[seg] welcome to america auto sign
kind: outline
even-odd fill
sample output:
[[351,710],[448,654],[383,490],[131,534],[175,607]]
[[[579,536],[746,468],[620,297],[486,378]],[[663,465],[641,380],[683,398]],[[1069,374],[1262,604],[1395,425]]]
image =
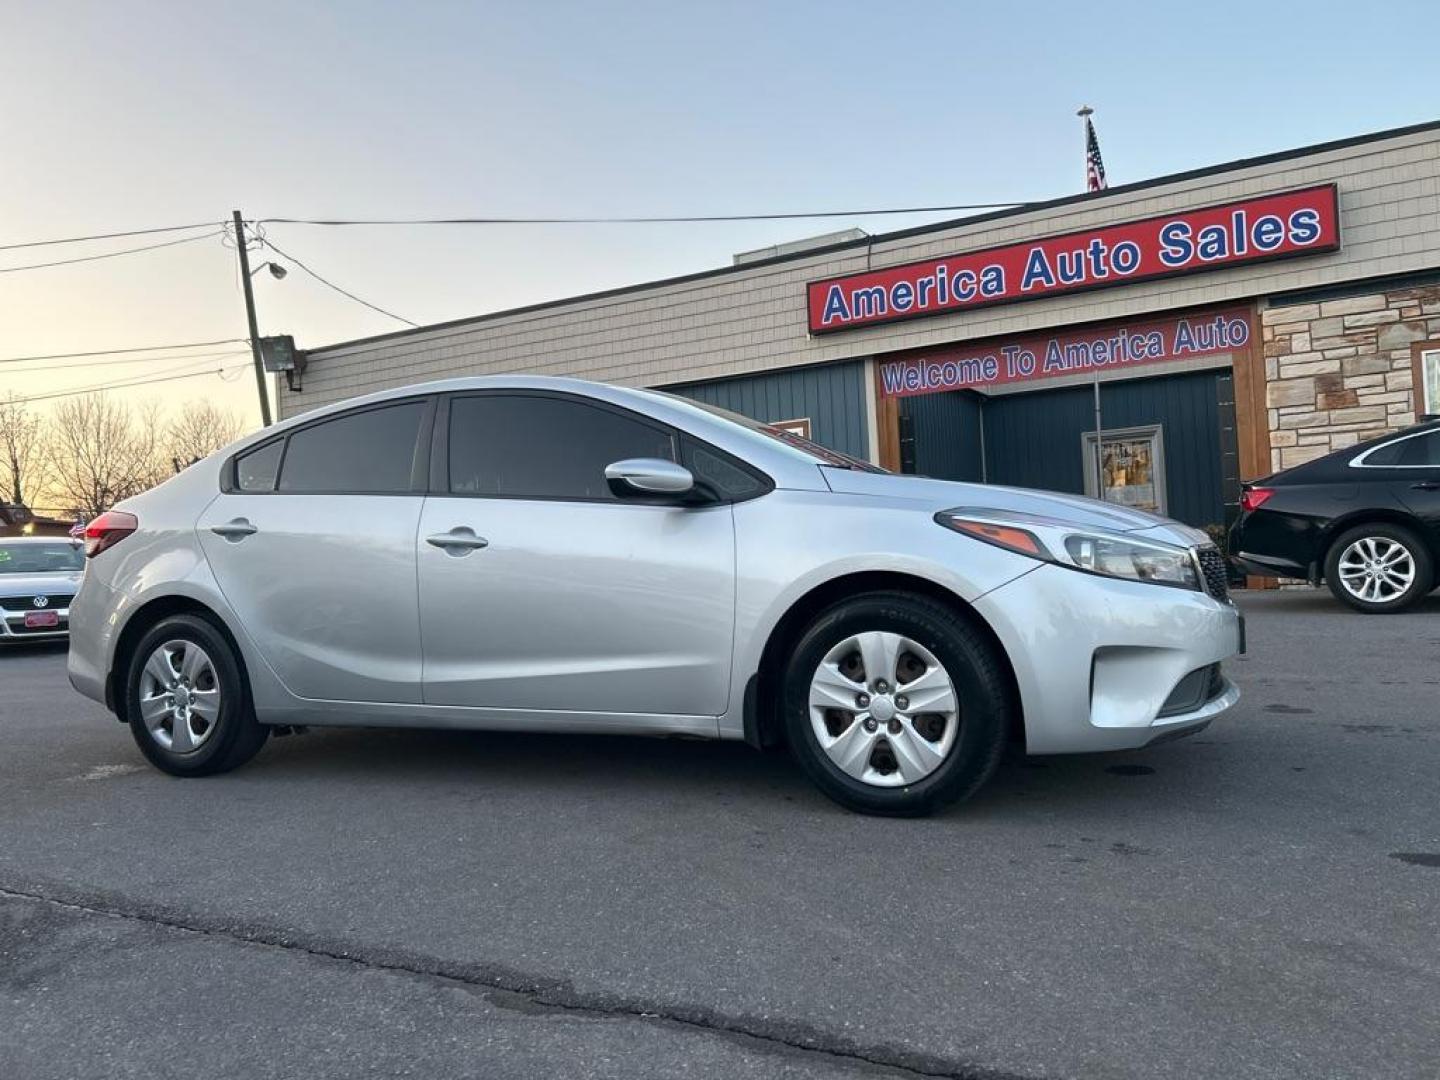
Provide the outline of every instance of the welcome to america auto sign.
[[1142,281],[1282,258],[1338,250],[1340,243],[1337,188],[1333,183],[953,256],[813,282],[808,285],[809,330],[822,333]]
[[985,342],[953,344],[881,358],[879,365],[881,390],[884,397],[906,397],[967,388],[984,391],[1007,384],[1083,373],[1196,359],[1246,349],[1253,337],[1249,308],[1242,304],[1179,315],[1141,319],[1049,333],[1036,333]]

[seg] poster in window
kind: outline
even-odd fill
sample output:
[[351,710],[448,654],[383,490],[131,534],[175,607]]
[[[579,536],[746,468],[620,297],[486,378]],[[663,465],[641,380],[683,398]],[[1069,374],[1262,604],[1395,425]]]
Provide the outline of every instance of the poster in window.
[[1104,438],[1101,451],[1102,500],[1137,509],[1159,512],[1161,508],[1156,472],[1154,436]]
[[[1084,477],[1086,494],[1119,505],[1162,514],[1166,513],[1165,471],[1162,433],[1160,425],[1104,431],[1097,462],[1096,437],[1094,431],[1084,435]],[[1097,464],[1099,481],[1097,491]]]

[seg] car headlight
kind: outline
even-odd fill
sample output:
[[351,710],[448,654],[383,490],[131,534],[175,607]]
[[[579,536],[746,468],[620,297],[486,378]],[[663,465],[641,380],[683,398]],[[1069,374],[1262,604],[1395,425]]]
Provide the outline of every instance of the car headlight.
[[1189,549],[1098,529],[1083,528],[1060,520],[1018,512],[959,508],[935,514],[936,523],[959,533],[1029,557],[1084,572],[1135,581],[1204,592],[1199,570]]

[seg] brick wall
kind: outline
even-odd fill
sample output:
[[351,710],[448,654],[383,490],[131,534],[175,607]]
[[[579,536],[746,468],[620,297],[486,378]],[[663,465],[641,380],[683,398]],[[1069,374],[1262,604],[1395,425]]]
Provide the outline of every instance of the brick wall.
[[1287,468],[1416,421],[1412,386],[1411,343],[1440,337],[1440,285],[1428,285],[1346,297],[1322,302],[1269,308],[1261,313],[1272,468]]

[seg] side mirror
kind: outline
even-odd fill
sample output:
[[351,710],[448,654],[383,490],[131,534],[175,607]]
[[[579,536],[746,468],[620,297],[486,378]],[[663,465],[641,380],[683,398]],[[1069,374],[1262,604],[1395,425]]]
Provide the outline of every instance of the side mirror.
[[651,496],[670,497],[684,496],[695,489],[695,479],[689,470],[675,463],[660,459],[634,458],[616,462],[606,467],[605,475],[611,489],[619,497]]

